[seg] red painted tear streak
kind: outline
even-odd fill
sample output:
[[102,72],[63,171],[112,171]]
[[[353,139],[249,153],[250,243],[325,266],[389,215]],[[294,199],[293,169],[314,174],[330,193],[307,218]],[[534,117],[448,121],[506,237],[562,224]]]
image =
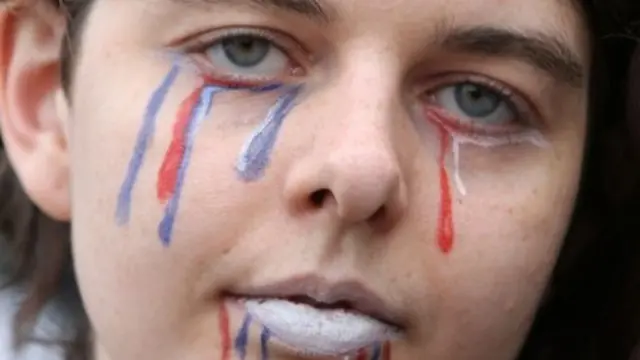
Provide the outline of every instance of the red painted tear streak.
[[360,349],[359,351],[358,349],[357,358],[355,359],[360,360],[367,360],[367,353],[365,349]]
[[238,88],[236,87],[243,88],[250,88],[257,85],[255,84],[257,83],[247,82],[248,81],[232,80],[215,78],[210,76],[204,76],[204,81],[207,85],[214,86],[225,87]]
[[392,350],[390,342],[386,342],[383,347],[383,349],[382,360],[391,360],[391,350]]
[[232,342],[231,340],[230,327],[230,323],[228,311],[224,303],[221,302],[219,312],[219,328],[221,339],[221,360],[230,360]]
[[179,109],[173,131],[173,138],[167,150],[158,174],[157,187],[157,197],[162,202],[167,201],[174,191],[177,180],[179,166],[181,162],[184,153],[186,136],[185,131],[191,117],[191,114],[199,99],[203,87],[199,87],[190,94],[182,103]]
[[437,125],[440,135],[440,152],[438,160],[440,175],[440,211],[437,229],[438,245],[441,251],[446,254],[452,250],[453,246],[454,234],[452,212],[452,203],[449,176],[446,167],[446,155],[450,145],[450,135],[441,125]]

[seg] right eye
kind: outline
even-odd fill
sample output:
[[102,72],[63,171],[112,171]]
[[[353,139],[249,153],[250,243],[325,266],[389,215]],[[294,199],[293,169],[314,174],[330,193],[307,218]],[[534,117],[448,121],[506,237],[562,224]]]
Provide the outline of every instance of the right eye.
[[202,47],[202,53],[207,63],[207,67],[211,68],[214,77],[233,78],[248,82],[257,81],[267,81],[281,78],[284,76],[291,75],[292,71],[296,66],[287,54],[269,38],[256,34],[234,34],[225,36],[214,41],[211,45]]

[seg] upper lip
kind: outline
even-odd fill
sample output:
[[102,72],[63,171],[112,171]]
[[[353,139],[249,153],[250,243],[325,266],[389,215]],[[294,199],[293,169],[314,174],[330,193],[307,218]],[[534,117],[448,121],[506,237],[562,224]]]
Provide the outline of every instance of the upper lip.
[[381,321],[399,329],[403,328],[400,318],[379,296],[359,282],[352,280],[346,281],[330,282],[324,278],[313,275],[306,275],[251,288],[233,296],[244,298],[253,298],[262,299],[267,298],[290,299],[294,297],[305,297],[320,304],[344,304],[353,310]]

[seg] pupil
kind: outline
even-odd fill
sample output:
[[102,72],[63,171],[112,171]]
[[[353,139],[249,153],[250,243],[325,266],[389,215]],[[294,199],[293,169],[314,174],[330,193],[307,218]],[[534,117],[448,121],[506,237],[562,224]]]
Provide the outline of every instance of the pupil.
[[257,65],[266,58],[270,49],[270,43],[266,40],[250,36],[238,36],[233,38],[223,39],[222,44],[225,54],[234,65],[242,67],[251,67]]
[[455,87],[455,97],[457,104],[464,113],[471,117],[485,117],[497,110],[501,103],[501,99],[499,95],[494,92],[474,84],[462,84]]

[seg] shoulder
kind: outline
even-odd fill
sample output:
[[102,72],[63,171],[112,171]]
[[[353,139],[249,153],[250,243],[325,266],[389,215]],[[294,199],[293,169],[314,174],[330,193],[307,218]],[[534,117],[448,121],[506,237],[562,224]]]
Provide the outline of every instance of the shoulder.
[[[12,348],[13,337],[12,330],[12,324],[14,315],[22,296],[19,292],[15,290],[8,289],[0,291],[0,359],[15,360],[62,360],[61,350],[56,347],[52,347],[34,344],[28,346],[18,353],[15,353]],[[57,336],[60,332],[52,318],[51,310],[47,309],[42,315],[38,321],[36,329],[36,334],[45,338],[52,336]]]

